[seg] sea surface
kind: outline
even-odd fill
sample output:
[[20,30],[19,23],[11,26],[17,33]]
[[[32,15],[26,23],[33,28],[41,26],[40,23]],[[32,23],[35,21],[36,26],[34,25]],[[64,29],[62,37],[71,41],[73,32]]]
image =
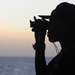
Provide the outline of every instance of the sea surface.
[[[0,75],[35,75],[35,64],[34,61],[35,63],[34,57],[0,57]],[[47,60],[47,64],[51,59],[52,58],[47,58],[46,62]]]

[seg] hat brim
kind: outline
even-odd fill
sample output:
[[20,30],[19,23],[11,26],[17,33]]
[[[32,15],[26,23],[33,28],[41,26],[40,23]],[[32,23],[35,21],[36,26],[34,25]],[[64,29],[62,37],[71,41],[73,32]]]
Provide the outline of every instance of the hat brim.
[[37,15],[42,18],[49,19],[50,17],[50,15]]

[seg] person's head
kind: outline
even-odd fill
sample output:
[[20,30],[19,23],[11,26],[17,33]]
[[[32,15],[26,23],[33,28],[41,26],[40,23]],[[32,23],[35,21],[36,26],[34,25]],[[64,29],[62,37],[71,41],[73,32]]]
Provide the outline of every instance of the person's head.
[[65,2],[64,2],[62,3],[61,3],[52,11],[50,19],[50,25],[48,33],[48,35],[50,42],[53,42],[60,41],[58,42],[65,41],[73,40],[75,37],[74,38],[75,32],[74,34],[75,28],[74,29],[75,21],[75,5]]

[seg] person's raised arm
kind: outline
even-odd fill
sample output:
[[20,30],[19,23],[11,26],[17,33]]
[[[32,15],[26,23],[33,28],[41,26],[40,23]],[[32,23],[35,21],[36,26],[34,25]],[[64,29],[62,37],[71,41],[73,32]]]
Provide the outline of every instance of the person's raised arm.
[[[36,75],[47,75],[46,72],[46,67],[45,54],[45,41],[46,29],[47,25],[46,27],[45,23],[42,22],[46,22],[39,19],[37,19],[34,17],[35,22],[32,22],[31,20],[31,25],[33,28],[32,31],[34,32],[35,40],[36,43],[33,45],[33,47],[35,51],[35,67]],[[33,25],[34,25],[35,26],[33,26]]]
[[[40,33],[37,32],[35,32],[35,38],[38,42],[35,43],[33,46],[33,47],[35,49],[35,70],[36,70],[36,75],[46,75],[46,61],[45,61],[45,43],[44,43],[44,40],[45,40],[45,33],[41,33],[41,36]],[[40,38],[37,38],[37,37],[40,37]],[[42,37],[44,35],[44,37]],[[37,39],[36,38],[37,38]]]

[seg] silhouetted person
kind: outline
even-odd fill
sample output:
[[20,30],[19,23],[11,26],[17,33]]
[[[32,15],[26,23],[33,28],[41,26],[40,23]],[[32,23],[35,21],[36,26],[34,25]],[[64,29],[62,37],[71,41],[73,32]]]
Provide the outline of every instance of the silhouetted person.
[[74,28],[75,24],[75,6],[74,4],[66,3],[68,2],[63,2],[59,4],[52,12],[50,18],[50,26],[48,28],[48,33],[47,33],[49,40],[51,43],[58,42],[60,43],[62,49],[61,50],[58,55],[57,55],[50,61],[48,65],[46,64],[45,57],[45,46],[46,48],[45,41],[46,29],[38,31],[35,31],[35,36],[36,42],[33,46],[33,47],[35,50],[35,65],[36,75],[75,75],[75,62],[74,64],[75,58],[75,51],[74,53],[75,49],[75,26]]

